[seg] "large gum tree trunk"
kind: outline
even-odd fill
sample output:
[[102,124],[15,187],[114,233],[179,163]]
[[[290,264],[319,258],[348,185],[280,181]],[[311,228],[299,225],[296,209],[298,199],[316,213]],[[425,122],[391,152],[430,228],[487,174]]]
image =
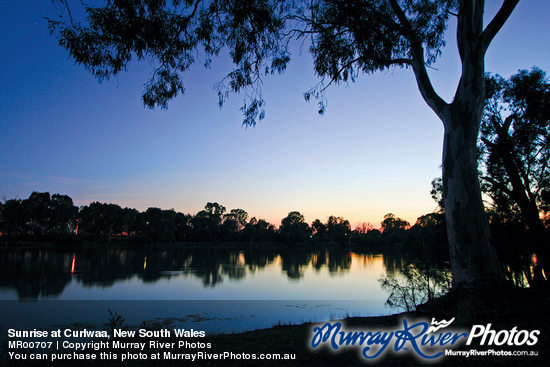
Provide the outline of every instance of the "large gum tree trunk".
[[[444,125],[443,168],[443,191],[451,265],[453,273],[453,284],[455,288],[481,288],[503,284],[505,279],[497,254],[490,240],[490,230],[482,199],[477,169],[477,141],[484,108],[485,93],[484,74],[484,52],[479,38],[473,35],[481,33],[481,24],[470,29],[463,25],[464,31],[458,34],[458,40],[462,61],[462,75],[453,101],[443,115],[440,115]],[[470,16],[474,19],[481,17],[482,11]],[[459,18],[459,24],[465,20]]]
[[[410,37],[413,58],[412,65],[421,94],[427,103],[442,120],[444,128],[443,165],[443,190],[451,265],[453,274],[453,289],[458,290],[475,290],[503,285],[506,281],[495,250],[491,243],[489,227],[482,200],[477,171],[477,160],[476,155],[477,141],[484,105],[485,94],[484,77],[485,68],[484,61],[485,53],[492,40],[512,12],[518,0],[505,0],[501,8],[484,30],[483,24],[484,0],[462,0],[458,2],[457,43],[462,65],[461,78],[453,102],[449,104],[440,98],[434,90],[425,67],[422,48],[418,39]],[[470,303],[476,303],[473,298]]]
[[450,256],[453,275],[453,287],[458,288],[483,288],[504,283],[504,278],[495,249],[490,242],[490,235],[488,222],[482,200],[477,171],[476,144],[479,123],[475,116],[471,116],[467,106],[452,106],[450,115],[446,118],[445,125],[443,156],[443,183],[447,229]]

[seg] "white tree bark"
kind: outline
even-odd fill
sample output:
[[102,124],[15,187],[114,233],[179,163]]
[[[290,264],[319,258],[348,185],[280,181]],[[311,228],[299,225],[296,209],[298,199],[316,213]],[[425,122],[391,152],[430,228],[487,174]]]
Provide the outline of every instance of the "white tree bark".
[[432,85],[426,70],[422,46],[414,34],[403,14],[394,6],[401,21],[409,31],[409,41],[411,45],[412,65],[419,89],[425,101],[441,119],[445,128],[443,150],[443,190],[451,265],[453,274],[453,284],[455,288],[479,288],[504,284],[505,278],[495,250],[490,241],[490,231],[482,200],[477,170],[476,146],[484,105],[485,94],[484,81],[484,63],[485,53],[490,43],[512,12],[519,0],[505,0],[501,8],[484,31],[483,26],[484,0],[461,0],[459,9],[457,31],[457,42],[462,63],[462,75],[453,102],[449,104],[439,97]]

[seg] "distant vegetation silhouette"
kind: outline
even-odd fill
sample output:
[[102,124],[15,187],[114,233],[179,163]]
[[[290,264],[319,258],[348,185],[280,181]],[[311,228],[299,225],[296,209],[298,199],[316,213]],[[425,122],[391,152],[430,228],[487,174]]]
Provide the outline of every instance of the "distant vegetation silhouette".
[[[310,226],[300,212],[292,211],[282,220],[279,228],[263,219],[250,218],[244,209],[231,209],[228,213],[226,208],[218,203],[207,203],[203,209],[194,215],[152,207],[142,212],[131,208],[123,208],[117,204],[94,202],[77,208],[67,195],[34,192],[26,199],[9,199],[0,204],[0,237],[5,244],[16,244],[23,241],[42,242],[79,242],[83,241],[100,243],[131,242],[146,244],[190,242],[265,244],[270,243],[282,243],[288,245],[332,243],[342,245],[382,245],[387,242],[396,243],[406,242],[433,243],[445,242],[444,220],[441,214],[429,214],[420,218],[414,226],[390,213],[385,216],[380,231],[367,222],[352,230],[349,220],[330,215],[325,223],[316,218]],[[428,222],[427,217],[433,218]]]

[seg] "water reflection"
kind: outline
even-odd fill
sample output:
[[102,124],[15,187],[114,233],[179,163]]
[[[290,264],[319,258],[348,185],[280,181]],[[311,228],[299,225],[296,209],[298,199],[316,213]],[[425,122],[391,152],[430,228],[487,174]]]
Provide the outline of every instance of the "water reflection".
[[544,272],[543,268],[536,253],[531,253],[525,252],[523,253],[515,254],[515,256],[508,256],[505,263],[505,274],[509,281],[510,281],[515,285],[521,287],[537,287],[545,285],[547,277]]
[[53,253],[51,251],[31,250],[20,251],[16,250],[4,250],[0,252],[0,287],[6,289],[14,289],[20,299],[36,299],[40,297],[52,297],[60,294],[71,281],[71,275],[70,273],[72,256],[69,252]]
[[[83,288],[108,289],[120,283],[137,279],[145,286],[176,278],[187,278],[199,280],[203,288],[213,288],[221,286],[225,280],[237,282],[252,278],[259,272],[266,272],[267,268],[271,280],[285,278],[292,283],[301,283],[308,272],[315,274],[327,273],[329,277],[352,277],[351,271],[353,263],[359,269],[374,269],[374,279],[381,274],[398,272],[404,261],[398,257],[376,253],[360,253],[341,248],[321,249],[298,249],[294,248],[272,249],[252,248],[244,250],[237,250],[214,248],[203,249],[179,248],[145,249],[111,248],[102,247],[85,249],[3,249],[0,253],[0,299],[5,298],[5,294],[14,291],[20,300],[51,298],[59,297],[71,283],[79,285]],[[271,273],[278,268],[279,276]]]

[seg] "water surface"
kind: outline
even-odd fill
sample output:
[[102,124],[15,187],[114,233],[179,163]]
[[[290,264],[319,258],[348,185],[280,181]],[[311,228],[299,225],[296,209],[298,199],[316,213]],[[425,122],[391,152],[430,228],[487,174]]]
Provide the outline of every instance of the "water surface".
[[[383,306],[388,295],[381,290],[378,279],[388,274],[396,274],[403,266],[403,258],[389,254],[352,251],[346,248],[316,249],[277,249],[255,248],[236,250],[220,248],[197,249],[183,248],[160,248],[142,249],[106,247],[84,249],[76,247],[72,249],[4,249],[0,251],[0,297],[7,315],[21,314],[33,328],[40,322],[48,325],[78,322],[102,323],[108,319],[110,309],[122,314],[128,323],[135,324],[145,321],[170,319],[176,323],[200,323],[202,327],[214,332],[238,331],[272,326],[277,323],[294,323],[308,321],[321,321],[334,317],[377,315],[393,312]],[[16,318],[4,315],[4,323]]]

